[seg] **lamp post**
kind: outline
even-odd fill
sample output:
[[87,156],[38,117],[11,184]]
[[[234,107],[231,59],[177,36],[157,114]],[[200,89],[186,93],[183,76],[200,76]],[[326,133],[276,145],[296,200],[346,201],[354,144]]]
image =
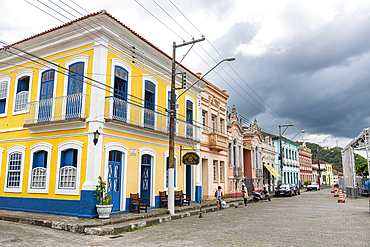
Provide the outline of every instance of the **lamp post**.
[[[293,126],[293,124],[286,124],[284,125],[279,125],[279,137],[280,153],[280,161],[281,175],[281,179],[282,183],[284,183],[284,179],[285,179],[283,171],[283,158],[282,143],[281,138],[282,140],[282,135],[284,134],[288,127]],[[281,127],[285,127],[284,131],[283,132],[282,134],[281,131]]]
[[236,58],[230,58],[224,59],[218,63],[200,78],[188,88],[178,96],[176,100],[176,94],[175,96],[176,85],[175,81],[176,73],[176,63],[175,58],[176,48],[202,41],[206,39],[204,37],[200,39],[182,43],[182,44],[176,46],[176,42],[173,42],[173,50],[171,78],[171,91],[170,108],[168,111],[170,114],[170,118],[169,149],[169,167],[168,190],[168,209],[170,214],[175,214],[174,197],[174,146],[175,126],[175,122],[176,110],[175,105],[177,99],[191,88],[202,79],[210,72],[220,64],[225,61],[232,61]]

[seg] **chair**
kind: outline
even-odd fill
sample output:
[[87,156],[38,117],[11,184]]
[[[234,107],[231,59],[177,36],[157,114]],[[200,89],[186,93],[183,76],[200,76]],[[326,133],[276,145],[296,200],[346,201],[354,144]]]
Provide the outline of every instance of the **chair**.
[[186,204],[190,205],[190,194],[184,194],[182,190],[180,191],[175,191],[174,194],[175,205],[177,204],[181,207],[184,203],[188,203]]
[[159,191],[159,196],[160,198],[159,203],[159,207],[162,208],[162,207],[167,208],[168,206],[168,194],[167,196],[166,191]]
[[141,210],[145,210],[145,213],[147,213],[147,204],[149,199],[147,198],[139,198],[139,194],[138,193],[134,194],[130,193],[130,197],[131,203],[130,208],[130,212],[136,211],[137,213],[138,211],[139,215]]
[[186,204],[190,205],[191,197],[191,195],[189,194],[184,194],[181,190],[181,192],[183,199],[183,204],[188,203]]

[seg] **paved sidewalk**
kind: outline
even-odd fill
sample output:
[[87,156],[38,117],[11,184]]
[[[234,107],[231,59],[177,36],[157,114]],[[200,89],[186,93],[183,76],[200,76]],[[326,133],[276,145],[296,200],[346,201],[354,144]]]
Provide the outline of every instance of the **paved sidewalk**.
[[[175,207],[175,215],[169,215],[166,208],[160,208],[148,209],[148,213],[124,213],[111,215],[109,219],[83,219],[75,217],[45,214],[14,211],[0,210],[0,220],[12,221],[27,224],[35,225],[73,232],[98,235],[115,234],[164,222],[200,214],[200,203],[191,203],[190,206]],[[211,200],[202,202],[202,213],[217,211],[217,204],[216,200]],[[243,198],[239,197],[240,198],[225,198],[228,207],[235,207],[237,204],[243,206]],[[248,202],[252,202],[252,196],[249,196]]]

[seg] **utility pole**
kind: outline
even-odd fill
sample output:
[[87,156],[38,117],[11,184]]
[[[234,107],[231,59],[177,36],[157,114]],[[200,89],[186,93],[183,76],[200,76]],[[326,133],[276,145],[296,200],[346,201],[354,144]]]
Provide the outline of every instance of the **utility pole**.
[[317,152],[318,166],[318,177],[319,187],[321,187],[321,180],[320,182],[321,176],[320,162],[319,155],[319,148],[317,144]]
[[171,90],[170,109],[168,110],[170,114],[170,122],[169,145],[169,163],[168,186],[168,209],[171,215],[175,214],[174,197],[174,146],[175,126],[176,106],[175,108],[176,100],[176,96],[175,92],[176,88],[176,62],[175,58],[176,54],[176,48],[191,44],[205,40],[203,36],[201,39],[195,40],[189,42],[185,42],[179,45],[176,45],[176,42],[173,42],[173,49],[171,77]]
[[[283,125],[279,125],[279,135],[280,157],[280,163],[281,175],[281,179],[282,183],[284,183],[284,179],[283,166],[283,156],[282,139],[281,141],[282,137],[282,136],[289,126],[293,126],[293,124],[287,124]],[[281,127],[286,127],[284,131],[283,132],[282,134],[281,131]]]

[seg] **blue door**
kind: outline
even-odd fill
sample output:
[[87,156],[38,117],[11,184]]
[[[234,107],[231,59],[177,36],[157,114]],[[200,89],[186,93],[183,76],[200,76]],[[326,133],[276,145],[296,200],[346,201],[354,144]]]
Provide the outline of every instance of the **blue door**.
[[122,153],[117,151],[111,151],[109,152],[108,173],[108,187],[107,191],[112,197],[112,205],[113,203],[112,211],[118,211],[120,210],[121,188],[121,180],[122,158]]
[[66,105],[66,119],[77,118],[81,117],[82,103],[82,97],[81,93],[83,92],[83,79],[84,63],[82,62],[77,62],[79,63],[72,64],[69,68],[69,75],[67,95],[68,95]]
[[193,136],[193,103],[191,101],[187,100],[186,103],[186,121],[187,125],[186,130],[186,134],[187,138],[192,138]]
[[113,119],[120,121],[126,122],[127,120],[127,89],[128,85],[127,81],[128,77],[127,71],[122,68],[123,67],[116,66],[115,69],[114,91],[113,114]]
[[149,155],[144,155],[142,156],[141,169],[141,186],[140,197],[149,199],[148,204],[149,206],[150,204],[150,196],[151,172],[151,156]]
[[186,167],[186,194],[190,194],[191,196],[191,183],[192,173],[191,169],[192,167],[193,166],[189,165],[184,166]]
[[144,108],[144,127],[154,129],[154,114],[155,106],[155,86],[152,82],[148,81],[145,81],[145,87]]
[[39,107],[38,118],[38,122],[47,122],[51,121],[52,110],[53,100],[52,102],[53,95],[54,77],[55,71],[53,70],[49,70],[42,73],[41,78],[40,98]]

